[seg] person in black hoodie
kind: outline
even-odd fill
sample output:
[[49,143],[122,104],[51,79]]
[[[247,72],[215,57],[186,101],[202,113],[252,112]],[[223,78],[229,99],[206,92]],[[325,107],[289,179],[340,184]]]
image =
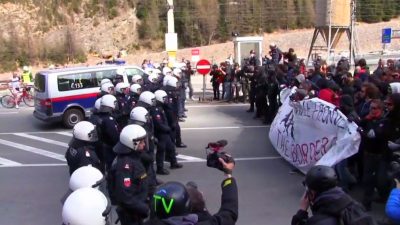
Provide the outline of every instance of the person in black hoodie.
[[[307,172],[304,183],[307,189],[302,198],[298,212],[293,217],[291,223],[293,225],[337,225],[342,224],[343,214],[349,211],[346,209],[357,209],[357,211],[364,216],[361,224],[367,225],[373,219],[365,213],[361,205],[354,200],[339,187],[337,187],[337,177],[333,168],[326,166],[318,165],[313,167]],[[307,211],[310,206],[313,215],[310,218]]]

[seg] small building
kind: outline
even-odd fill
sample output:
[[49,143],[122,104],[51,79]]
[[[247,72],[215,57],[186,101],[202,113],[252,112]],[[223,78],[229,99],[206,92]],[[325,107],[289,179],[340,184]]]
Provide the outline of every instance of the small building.
[[246,58],[249,58],[251,49],[252,50],[254,50],[257,58],[259,59],[259,61],[261,66],[263,53],[262,51],[263,45],[263,37],[259,36],[249,36],[245,37],[233,37],[234,47],[234,61],[238,63],[242,67]]

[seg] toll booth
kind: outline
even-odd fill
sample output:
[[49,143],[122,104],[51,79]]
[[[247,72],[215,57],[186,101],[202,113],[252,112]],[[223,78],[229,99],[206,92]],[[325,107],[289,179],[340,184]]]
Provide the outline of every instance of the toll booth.
[[249,58],[251,49],[252,50],[254,50],[256,56],[259,60],[261,66],[262,62],[262,60],[263,52],[262,54],[263,42],[263,37],[257,36],[250,36],[246,37],[235,37],[233,38],[234,48],[234,61],[238,63],[242,67],[246,58]]

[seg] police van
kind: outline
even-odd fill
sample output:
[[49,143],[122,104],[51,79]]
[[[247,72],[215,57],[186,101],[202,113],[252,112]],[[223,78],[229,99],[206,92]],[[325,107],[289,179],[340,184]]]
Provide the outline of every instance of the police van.
[[71,128],[77,123],[89,116],[100,91],[101,80],[107,78],[113,81],[115,77],[117,68],[124,68],[126,72],[123,78],[125,83],[131,83],[132,76],[136,75],[147,76],[143,70],[139,67],[126,65],[121,66],[117,65],[100,65],[102,66],[79,67],[60,69],[47,70],[41,71],[36,74],[34,83],[35,93],[35,108],[33,114],[35,118],[47,122],[62,122],[66,127]]

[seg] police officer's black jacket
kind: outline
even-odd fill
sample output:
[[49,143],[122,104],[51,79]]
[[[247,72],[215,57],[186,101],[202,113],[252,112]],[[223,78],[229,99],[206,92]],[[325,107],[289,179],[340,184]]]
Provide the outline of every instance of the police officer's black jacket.
[[161,135],[165,134],[169,135],[171,133],[171,129],[169,126],[167,117],[163,108],[159,105],[155,107],[150,111],[150,115],[151,114],[153,120],[155,135],[157,138]]
[[[238,191],[236,182],[234,178],[228,178],[223,181],[221,185],[222,189],[221,206],[218,212],[209,218],[203,221],[199,221],[192,224],[201,225],[234,225],[238,218]],[[169,225],[169,223],[163,220],[153,219],[143,224],[146,225]],[[175,223],[176,225],[180,225],[179,223]],[[184,224],[191,224],[189,223],[181,223]]]
[[69,144],[69,147],[66,152],[65,155],[69,168],[69,171],[71,175],[76,169],[77,169],[83,166],[91,165],[101,171],[100,161],[95,151],[95,147],[93,143],[91,143],[72,138],[72,139]]
[[111,114],[106,112],[101,112],[98,114],[101,119],[102,122],[100,128],[101,126],[101,137],[98,138],[104,143],[110,146],[114,146],[119,140],[119,131],[117,122]]
[[128,103],[130,110],[131,111],[135,106],[136,108],[139,99],[139,95],[135,93],[133,94],[131,94],[128,98]]
[[149,208],[146,202],[148,194],[148,180],[146,170],[141,161],[141,153],[132,150],[118,142],[118,143],[113,150],[117,155],[112,165],[107,179],[111,193],[112,202],[116,204],[133,215],[143,218],[147,217]]

